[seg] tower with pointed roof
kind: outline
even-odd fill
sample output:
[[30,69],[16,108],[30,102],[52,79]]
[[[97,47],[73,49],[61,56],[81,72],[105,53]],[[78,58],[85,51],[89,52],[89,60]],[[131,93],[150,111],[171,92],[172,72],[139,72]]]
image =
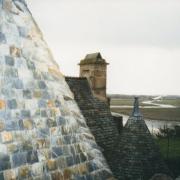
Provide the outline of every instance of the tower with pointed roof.
[[24,0],[0,0],[0,180],[19,179],[17,180],[28,179],[50,180],[91,179],[95,179],[104,180],[112,177],[112,174],[96,142],[87,125],[85,120],[78,107],[73,95],[68,86],[63,75],[61,73],[57,64],[54,60],[47,45]]
[[90,84],[93,94],[98,98],[104,101],[107,101],[106,92],[107,74],[107,66],[108,64],[105,59],[104,60],[99,52],[97,53],[87,54],[85,58],[84,59],[80,61],[79,66],[80,64],[80,77],[86,77],[88,80]]
[[117,144],[114,155],[116,156],[117,154],[120,156],[114,164],[113,172],[117,172],[116,177],[121,180],[148,180],[156,174],[162,174],[171,175],[168,169],[161,156],[158,146],[155,142],[146,124],[140,111],[139,106],[138,98],[135,96],[134,106],[132,114],[125,125],[121,134],[120,135],[120,140]]

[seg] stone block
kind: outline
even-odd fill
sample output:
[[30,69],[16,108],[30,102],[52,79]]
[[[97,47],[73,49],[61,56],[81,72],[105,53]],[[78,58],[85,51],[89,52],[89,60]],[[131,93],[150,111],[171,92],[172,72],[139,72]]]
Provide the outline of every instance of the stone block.
[[59,117],[57,117],[57,124],[60,126],[65,125],[67,120],[63,117],[61,116]]
[[49,108],[55,107],[54,101],[52,100],[48,100],[47,105]]
[[71,155],[70,146],[64,146],[62,147],[63,149],[63,154],[64,156],[68,156]]
[[[43,164],[41,163],[34,163],[32,166],[32,175],[33,177],[42,176],[43,172]],[[41,179],[40,178],[40,180],[41,180]]]
[[46,100],[42,99],[41,98],[38,102],[38,107],[41,108],[46,108],[47,105]]
[[44,90],[42,92],[42,97],[43,99],[47,99],[47,100],[51,99],[51,97],[48,91]]
[[19,89],[23,89],[23,84],[22,80],[18,79],[15,79],[15,81],[13,83],[14,88]]
[[72,177],[72,172],[70,168],[66,168],[67,169],[64,169],[63,173],[64,175],[64,179],[71,179]]
[[33,126],[33,121],[30,119],[24,119],[23,122],[23,128],[29,130],[33,129],[34,125]]
[[23,90],[23,97],[27,99],[31,99],[32,98],[32,94],[30,90]]
[[15,143],[9,143],[11,144],[7,144],[7,150],[10,154],[17,153],[19,150],[21,146],[19,144]]
[[27,37],[27,29],[23,27],[19,26],[18,27],[19,35],[24,38]]
[[87,167],[85,163],[81,163],[83,164],[79,164],[78,167],[79,168],[79,172],[81,175],[89,173],[88,172],[88,171]]
[[86,155],[84,153],[80,153],[80,156],[81,162],[85,162],[87,159]]
[[4,76],[8,78],[14,78],[18,77],[18,72],[16,68],[9,67],[7,68],[6,68],[4,72]]
[[46,89],[46,87],[47,87],[45,82],[43,81],[38,81],[38,85],[40,89]]
[[63,151],[61,147],[52,147],[52,157],[55,158],[59,157],[59,156],[63,155]]
[[56,99],[55,101],[55,105],[56,107],[60,107],[61,104],[59,100]]
[[14,46],[10,46],[10,52],[11,56],[16,57],[20,57],[21,55],[21,49],[18,48]]
[[30,112],[29,110],[21,110],[21,117],[24,118],[30,118],[31,113]]
[[30,179],[31,175],[31,171],[30,166],[21,166],[18,170],[18,175],[19,179]]
[[22,142],[22,147],[20,148],[24,151],[29,151],[33,150],[33,145],[31,141],[29,140],[25,140]]
[[63,175],[60,171],[55,171],[51,173],[51,179],[54,180],[64,180]]
[[10,159],[9,155],[3,154],[1,152],[0,157],[0,171],[1,171],[11,168]]
[[5,121],[5,127],[6,131],[11,131],[20,129],[19,128],[18,123],[15,121],[11,121],[13,120],[9,121]]
[[50,144],[50,143],[49,139],[37,139],[36,142],[36,148],[39,149],[49,148]]
[[[0,178],[1,180],[5,180],[4,177],[4,176],[3,172],[0,172]],[[0,7],[1,9],[1,5],[0,3]],[[0,0],[0,1],[1,1],[2,0]]]
[[40,162],[45,161],[51,158],[51,153],[49,149],[47,149],[43,148],[45,149],[40,149],[36,152],[38,152],[38,158]]
[[66,158],[66,162],[68,166],[69,168],[69,166],[73,166],[75,162],[74,163],[74,159],[73,156],[69,156],[67,157]]
[[4,130],[5,129],[5,125],[4,121],[0,121],[0,132]]
[[15,99],[11,99],[13,100],[8,100],[7,103],[9,109],[16,109],[17,107],[17,103]]
[[1,31],[0,34],[0,43],[4,43],[5,44],[6,43],[6,39],[5,34],[4,35]]
[[34,119],[34,126],[37,128],[46,129],[48,125],[48,127],[49,127],[46,119],[42,118],[38,118]]
[[11,132],[3,131],[5,132],[1,132],[1,137],[2,143],[8,143],[13,141],[13,136]]
[[38,162],[38,158],[37,151],[35,150],[31,151],[28,151],[27,156],[27,163],[33,164],[34,163]]
[[38,90],[35,90],[33,93],[33,97],[36,98],[41,98],[42,96],[42,92]]
[[10,56],[5,56],[5,61],[6,65],[13,66],[14,66],[14,59]]
[[63,138],[62,137],[58,137],[56,142],[58,146],[59,145],[63,145]]
[[17,170],[10,169],[12,170],[8,170],[4,171],[4,176],[5,180],[17,180],[18,179],[18,175],[16,171]]
[[45,138],[49,137],[50,134],[49,129],[50,128],[43,128],[45,129],[40,129],[36,132],[38,132],[38,137],[41,138]]
[[47,117],[47,113],[46,110],[41,110],[41,117]]
[[67,165],[66,160],[64,156],[60,156],[62,157],[58,157],[57,160],[57,164],[58,168],[63,169],[67,167]]
[[21,166],[27,163],[27,152],[19,152],[21,153],[16,153],[12,155],[12,165],[14,168],[17,167]]
[[71,136],[67,135],[65,135],[63,139],[64,144],[71,144]]
[[4,100],[0,99],[0,109],[4,109],[6,106],[6,104]]
[[57,166],[56,161],[53,159],[51,159],[47,161],[47,169],[50,171],[56,170]]
[[57,124],[55,118],[49,118],[48,117],[47,122],[48,127],[53,127],[57,126]]

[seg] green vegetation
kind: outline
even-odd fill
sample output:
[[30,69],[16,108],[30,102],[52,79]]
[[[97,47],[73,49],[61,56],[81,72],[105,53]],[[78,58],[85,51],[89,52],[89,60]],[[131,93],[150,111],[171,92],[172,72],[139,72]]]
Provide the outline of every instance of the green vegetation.
[[158,144],[162,155],[166,163],[171,171],[175,177],[176,177],[180,175],[180,136],[179,138],[177,137],[173,137],[169,138],[169,151],[168,148],[168,139],[166,138],[159,138],[156,140]]
[[164,99],[160,101],[154,101],[155,103],[160,104],[164,104],[171,105],[175,106],[180,107],[180,99]]
[[[168,120],[175,121],[180,121],[180,108],[144,108],[146,109],[141,109],[141,111],[144,117],[148,119],[157,120],[161,120],[170,121]],[[112,111],[118,113],[124,114],[126,115],[130,115],[132,111],[132,108],[111,108]]]
[[176,126],[173,128],[174,129],[165,127],[160,129],[159,128],[160,132],[157,135],[156,141],[160,148],[161,153],[169,168],[174,175],[176,177],[180,175],[180,126]]
[[133,99],[111,99],[111,105],[115,105],[124,106],[122,105],[132,106],[133,104]]
[[[122,99],[116,98],[118,99],[112,98],[111,101],[111,105],[118,106],[132,106],[134,102],[134,99],[133,98],[129,99]],[[154,105],[144,104],[141,102],[145,100],[140,100],[140,106],[152,106]]]
[[170,158],[174,158],[179,157],[180,159],[180,137],[174,137],[176,138],[171,137],[170,139],[169,137],[169,156],[168,153],[168,139],[166,138],[157,138],[157,140],[156,140],[160,148],[161,152],[161,153],[165,159]]

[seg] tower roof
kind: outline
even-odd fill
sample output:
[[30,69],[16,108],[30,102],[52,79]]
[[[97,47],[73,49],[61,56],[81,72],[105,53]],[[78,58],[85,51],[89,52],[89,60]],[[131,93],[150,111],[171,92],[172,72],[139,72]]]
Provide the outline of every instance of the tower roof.
[[37,25],[23,0],[0,0],[0,79],[1,83],[0,90],[0,180],[15,179],[97,179],[104,180],[113,176],[107,165],[105,159],[95,141],[94,137],[91,133],[82,114],[76,104],[74,97],[50,52]]
[[103,59],[100,53],[101,52],[99,52],[95,53],[87,54],[84,59],[80,61],[79,65],[92,64],[104,64],[108,65],[108,64],[105,59]]
[[132,115],[132,117],[142,117],[142,115],[139,108],[139,101],[138,97],[135,97],[134,105]]
[[135,98],[134,107],[131,117],[128,120],[120,136],[120,141],[118,145],[116,153],[120,154],[121,158],[121,161],[114,163],[116,164],[120,174],[119,179],[128,179],[132,180],[141,179],[149,179],[155,174],[162,173],[169,175],[170,173],[161,156],[158,146],[155,142],[147,127],[145,122],[139,110],[138,102],[138,98]]

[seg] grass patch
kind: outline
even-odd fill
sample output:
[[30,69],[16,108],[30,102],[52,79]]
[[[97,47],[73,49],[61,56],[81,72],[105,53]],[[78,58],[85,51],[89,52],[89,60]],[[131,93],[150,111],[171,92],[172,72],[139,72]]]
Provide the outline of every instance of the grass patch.
[[134,101],[133,99],[111,99],[111,105],[115,105],[119,106],[117,105],[121,106],[125,105],[130,106],[132,106]]
[[[180,159],[180,138],[170,138],[169,141],[169,158],[174,158],[179,157]],[[168,151],[168,142],[167,138],[157,138],[157,140],[156,140],[160,148],[160,150],[164,158],[167,159],[168,157],[167,153]]]
[[[111,105],[116,106],[133,106],[134,102],[134,99],[130,98],[132,99],[118,99],[120,98],[113,99],[112,97],[111,101]],[[143,104],[142,102],[145,100],[140,100],[139,102],[141,107],[142,106],[152,106],[154,105]]]
[[175,137],[177,138],[170,138],[169,143],[169,156],[167,156],[168,146],[168,142],[167,138],[160,138],[156,139],[157,143],[158,144],[162,155],[171,172],[173,173],[175,177],[178,177],[180,174],[180,137]]
[[[180,121],[180,108],[148,108],[146,109],[141,109],[141,111],[144,117],[148,119],[157,120],[174,121]],[[128,115],[130,115],[132,112],[132,108],[111,108],[111,111],[114,112],[123,114]]]
[[180,107],[180,99],[163,99],[165,100],[158,101],[154,101],[155,103],[160,104],[164,104],[171,105],[175,106]]

